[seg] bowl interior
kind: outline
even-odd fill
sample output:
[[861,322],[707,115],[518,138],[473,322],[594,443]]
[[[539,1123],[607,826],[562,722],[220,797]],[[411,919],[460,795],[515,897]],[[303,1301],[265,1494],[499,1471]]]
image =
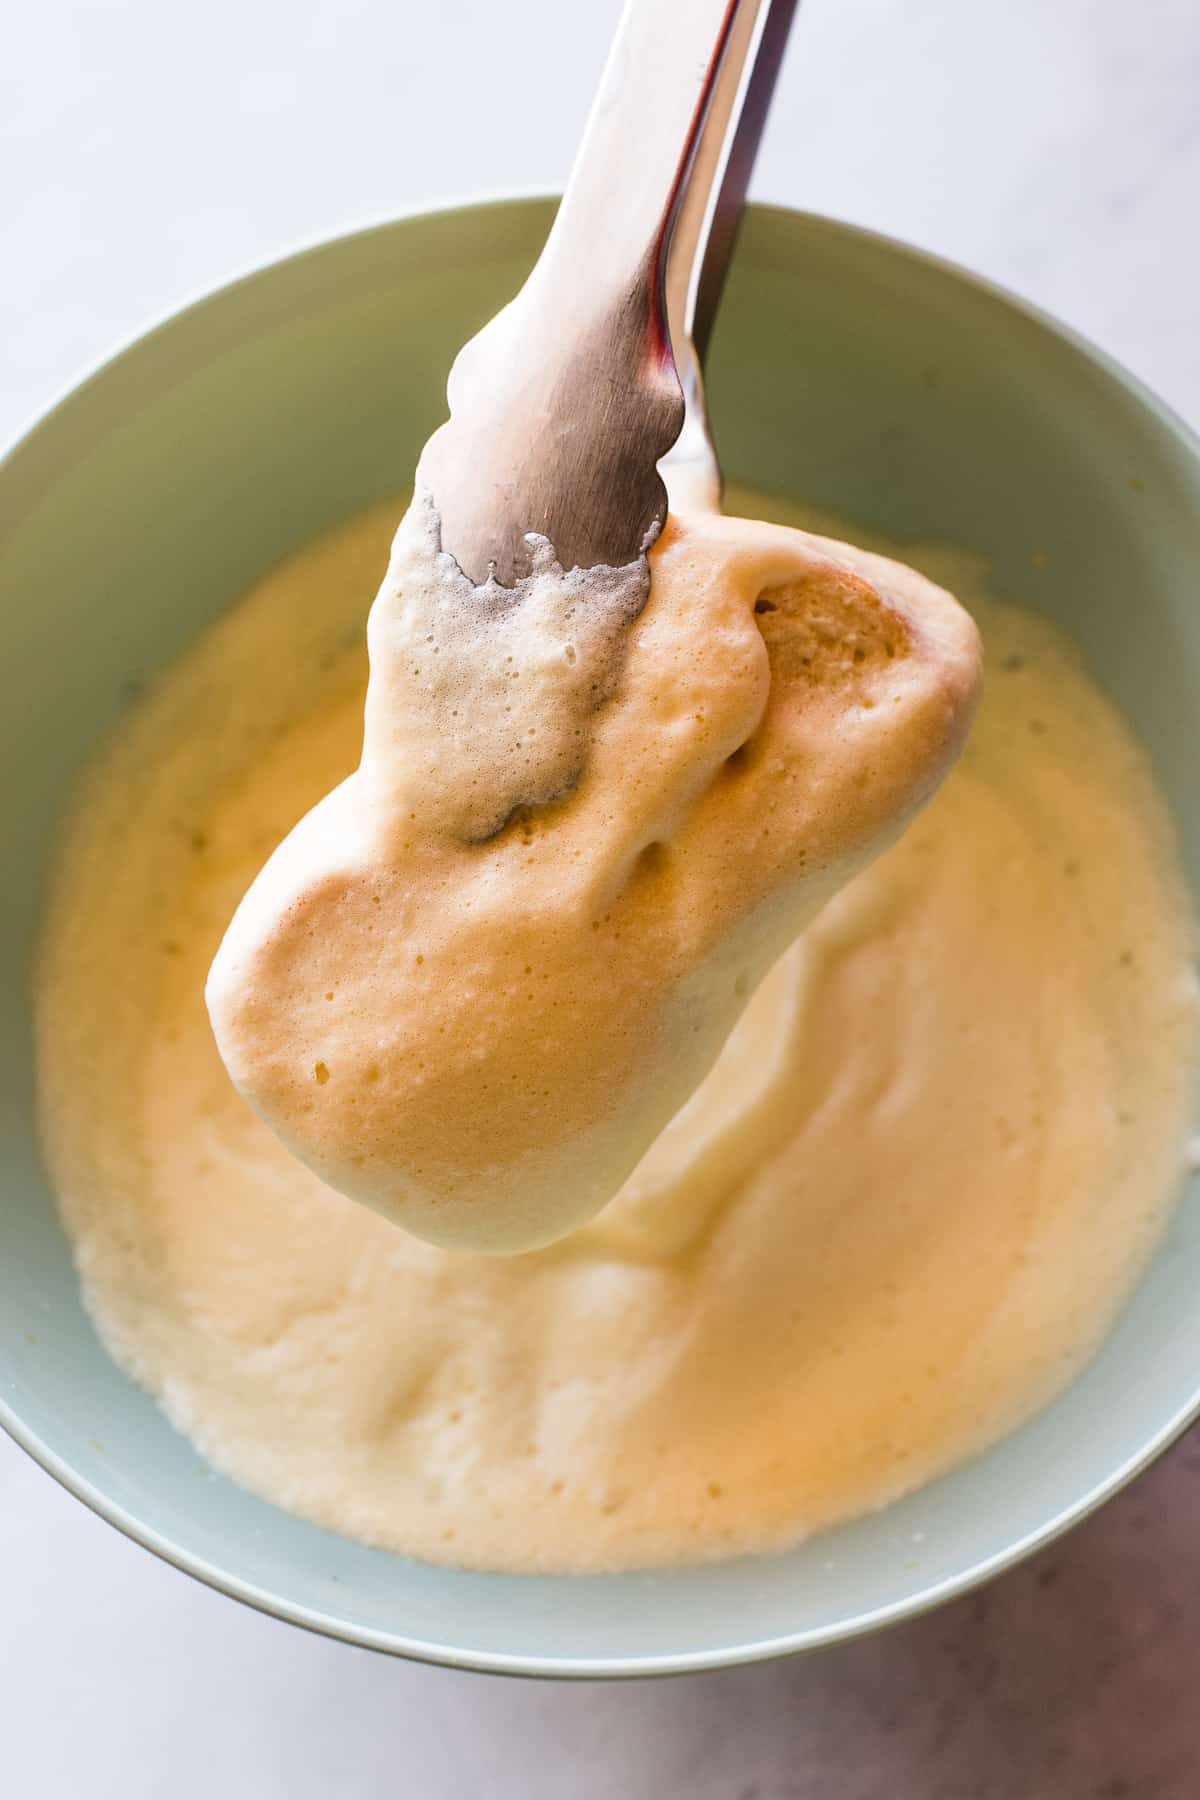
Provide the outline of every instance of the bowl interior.
[[[217,1478],[101,1351],[85,1315],[32,1136],[28,962],[52,824],[74,769],[140,677],[161,664],[261,572],[326,525],[407,483],[420,444],[443,414],[445,374],[455,349],[518,285],[544,239],[551,203],[526,200],[415,218],[323,246],[224,290],[142,340],[77,391],[23,442],[0,473],[0,559],[6,879],[0,892],[0,1125],[5,1185],[0,1218],[0,1417],[48,1467],[116,1523],[197,1574],[285,1616],[366,1644],[481,1667],[584,1675],[699,1667],[816,1643],[909,1612],[1002,1565],[1096,1502],[1179,1428],[1200,1399],[1200,1195],[1194,1182],[1160,1255],[1095,1364],[1058,1403],[985,1457],[897,1505],[784,1554],[686,1571],[581,1579],[460,1575],[370,1551],[294,1519]],[[761,208],[748,216],[714,348],[710,391],[723,460],[736,479],[812,500],[904,537],[935,536],[985,553],[1001,590],[1045,608],[1075,635],[1152,750],[1184,835],[1193,880],[1200,874],[1200,808],[1194,792],[1195,723],[1200,714],[1200,450],[1174,419],[1103,359],[1004,296],[898,245],[823,220]]]

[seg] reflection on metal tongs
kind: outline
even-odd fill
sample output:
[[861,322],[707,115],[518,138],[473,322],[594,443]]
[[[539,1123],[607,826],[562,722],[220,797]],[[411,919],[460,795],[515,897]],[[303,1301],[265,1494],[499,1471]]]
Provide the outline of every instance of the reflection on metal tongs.
[[760,0],[735,6],[726,48],[712,81],[708,103],[668,242],[665,284],[668,331],[686,407],[683,429],[661,465],[673,505],[719,506],[722,481],[707,411],[702,371],[740,221],[742,209],[790,29],[798,0]]
[[542,254],[518,296],[459,352],[448,385],[451,417],[427,444],[417,476],[442,517],[442,542],[472,579],[512,585],[530,566],[529,532],[546,536],[565,567],[630,564],[659,531],[666,511],[665,473],[675,502],[717,503],[721,483],[705,412],[701,365],[796,0],[628,0],[568,185]]

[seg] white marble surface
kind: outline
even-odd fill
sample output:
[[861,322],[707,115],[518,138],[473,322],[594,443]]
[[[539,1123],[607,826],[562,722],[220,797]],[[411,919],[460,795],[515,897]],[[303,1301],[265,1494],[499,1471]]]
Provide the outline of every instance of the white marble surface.
[[[1192,1437],[1135,1488],[1059,1547],[970,1601],[874,1640],[790,1663],[639,1687],[555,1687],[412,1668],[310,1638],[240,1609],[153,1561],[89,1515],[6,1442],[0,1443],[0,1794],[7,1800],[317,1800],[418,1795],[428,1800],[994,1800],[1193,1800],[1200,1791],[1200,1719],[1192,1696],[1200,1639],[1200,1438]],[[561,182],[617,0],[189,0],[42,0],[7,14],[0,68],[0,439],[5,439],[108,348],[202,289],[297,243],[419,203]],[[1058,312],[1132,366],[1194,421],[1200,416],[1200,12],[1185,0],[807,0],[756,180],[757,194],[867,222],[969,263]]]

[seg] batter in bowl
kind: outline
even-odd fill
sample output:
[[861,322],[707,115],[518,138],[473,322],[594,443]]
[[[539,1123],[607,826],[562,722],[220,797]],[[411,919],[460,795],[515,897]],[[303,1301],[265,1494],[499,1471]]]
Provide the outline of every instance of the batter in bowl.
[[[267,579],[162,677],[100,753],[83,781],[59,851],[40,964],[37,1019],[42,1135],[91,1312],[109,1349],[219,1468],[283,1507],[375,1545],[470,1567],[579,1571],[656,1565],[773,1548],[890,1500],[993,1442],[1052,1397],[1091,1356],[1170,1217],[1184,1168],[1197,1049],[1194,927],[1170,823],[1143,753],[1070,647],[1045,621],[987,598],[979,571],[961,557],[909,548],[902,554],[970,603],[988,651],[989,683],[961,762],[903,836],[829,901],[756,991],[712,1070],[598,1216],[549,1246],[517,1256],[471,1254],[422,1242],[328,1186],[295,1159],[229,1083],[204,1012],[204,978],[237,904],[276,843],[358,763],[364,691],[363,616],[397,513],[389,504],[323,539]],[[733,495],[736,511],[792,516],[773,501]]]
[[243,900],[214,962],[207,993],[219,1049],[240,1090],[321,1178],[437,1244],[506,1253],[551,1242],[599,1211],[710,1068],[751,991],[820,905],[890,839],[951,766],[965,735],[981,681],[977,631],[953,598],[908,568],[781,527],[708,513],[671,517],[645,565],[564,573],[543,539],[533,575],[514,590],[473,586],[439,549],[437,516],[418,498],[402,523],[369,626],[370,670],[361,765],[288,836]]

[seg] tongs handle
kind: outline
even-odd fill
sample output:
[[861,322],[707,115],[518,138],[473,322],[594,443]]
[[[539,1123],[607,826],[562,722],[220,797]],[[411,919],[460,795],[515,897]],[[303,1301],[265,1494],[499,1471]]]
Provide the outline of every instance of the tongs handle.
[[673,357],[685,400],[685,419],[680,435],[661,465],[673,506],[720,507],[722,479],[707,412],[702,369],[739,228],[742,210],[798,0],[737,0],[723,54],[711,82],[707,108],[684,181],[669,242],[665,278],[666,310]]
[[677,466],[706,468],[719,491],[714,458],[690,452],[698,418],[707,445],[693,333],[704,328],[720,289],[718,258],[727,260],[761,119],[738,157],[738,122],[747,113],[751,68],[770,17],[790,16],[792,0],[627,0],[561,206],[538,262],[518,296],[459,353],[448,384],[451,418],[427,444],[417,475],[441,518],[442,542],[476,583],[490,574],[509,587],[531,566],[533,534],[549,540],[563,566],[626,565],[636,560],[660,529],[668,501],[658,465],[680,435],[690,394],[693,418]]

